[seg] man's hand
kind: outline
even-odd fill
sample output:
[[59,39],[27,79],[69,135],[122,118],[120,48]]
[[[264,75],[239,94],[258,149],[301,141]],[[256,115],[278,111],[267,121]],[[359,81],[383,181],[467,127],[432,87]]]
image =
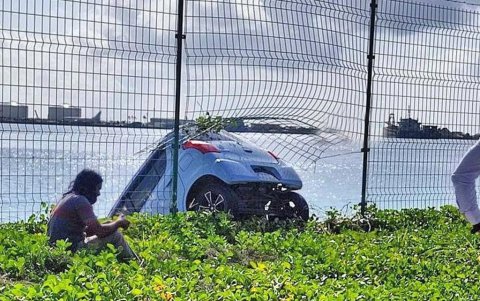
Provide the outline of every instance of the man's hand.
[[127,217],[123,214],[121,214],[117,220],[117,222],[119,226],[120,227],[121,227],[126,230],[129,227],[130,223],[126,218]]
[[125,215],[121,214],[117,220],[102,224],[101,225],[97,219],[92,219],[86,222],[86,229],[85,231],[88,236],[96,235],[100,238],[105,237],[115,232],[119,228],[128,229],[130,222],[126,219]]

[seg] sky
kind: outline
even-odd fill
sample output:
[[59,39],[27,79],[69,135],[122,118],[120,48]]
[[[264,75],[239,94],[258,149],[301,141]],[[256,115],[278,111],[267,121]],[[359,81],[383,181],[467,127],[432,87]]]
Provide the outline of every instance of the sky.
[[[323,132],[339,131],[349,137],[358,138],[362,137],[365,112],[369,26],[370,13],[368,0],[301,1],[227,0],[223,1],[186,1],[185,20],[185,40],[181,112],[188,119],[208,111],[215,115],[263,117],[291,119],[317,127]],[[35,109],[42,118],[46,118],[48,106],[65,104],[83,107],[83,117],[90,117],[101,110],[103,120],[146,120],[152,117],[174,117],[176,44],[175,35],[177,18],[175,1],[113,1],[101,0],[79,1],[11,1],[1,1],[0,101],[29,104],[31,118]],[[372,108],[372,133],[379,135],[389,113],[395,113],[398,118],[410,115],[424,123],[472,133],[479,132],[478,78],[479,66],[479,6],[467,4],[463,1],[418,1],[378,0]]]

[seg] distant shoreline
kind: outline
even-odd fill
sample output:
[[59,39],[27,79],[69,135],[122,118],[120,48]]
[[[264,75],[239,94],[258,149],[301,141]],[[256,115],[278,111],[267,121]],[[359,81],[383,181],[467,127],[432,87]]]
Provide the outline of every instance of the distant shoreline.
[[[7,124],[18,124],[23,125],[28,124],[64,126],[94,127],[127,128],[139,128],[150,129],[173,130],[173,126],[155,126],[154,124],[137,122],[129,122],[131,123],[116,121],[106,122],[98,121],[94,122],[90,121],[64,121],[66,120],[61,121],[44,119],[33,119],[28,119],[17,120],[7,119],[0,119],[0,123]],[[312,127],[283,127],[278,125],[264,124],[256,124],[253,126],[227,126],[225,129],[230,132],[249,133],[268,133],[291,134],[302,134],[306,135],[311,134],[315,134],[319,129]]]

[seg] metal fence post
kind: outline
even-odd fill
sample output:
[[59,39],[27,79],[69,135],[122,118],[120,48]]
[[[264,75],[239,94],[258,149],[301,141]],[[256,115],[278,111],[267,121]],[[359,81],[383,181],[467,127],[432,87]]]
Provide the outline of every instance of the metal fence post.
[[370,121],[371,99],[372,95],[373,73],[373,63],[375,58],[374,53],[375,25],[375,20],[377,4],[376,0],[371,0],[370,6],[371,10],[370,23],[369,46],[368,59],[368,75],[367,79],[366,102],[366,108],[364,124],[364,136],[363,147],[361,150],[363,154],[362,188],[361,203],[360,202],[362,216],[364,216],[367,204],[366,199],[367,174],[368,156],[370,150],[369,145],[369,127]]
[[178,0],[178,7],[177,11],[178,15],[177,24],[177,32],[175,36],[177,40],[176,74],[176,88],[175,111],[174,137],[173,146],[173,169],[172,174],[173,178],[172,183],[172,200],[170,208],[170,213],[176,214],[178,210],[177,201],[178,179],[178,163],[179,141],[179,133],[180,113],[181,91],[181,81],[182,59],[182,51],[183,39],[185,39],[185,35],[183,33],[184,2],[184,0]]

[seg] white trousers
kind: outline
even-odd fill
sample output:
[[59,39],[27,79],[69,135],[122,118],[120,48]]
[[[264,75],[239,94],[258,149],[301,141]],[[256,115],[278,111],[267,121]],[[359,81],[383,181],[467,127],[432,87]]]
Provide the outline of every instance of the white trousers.
[[480,210],[477,201],[475,182],[480,173],[480,139],[464,156],[451,177],[455,191],[456,199],[460,212],[462,212],[470,223],[474,225],[480,223]]

